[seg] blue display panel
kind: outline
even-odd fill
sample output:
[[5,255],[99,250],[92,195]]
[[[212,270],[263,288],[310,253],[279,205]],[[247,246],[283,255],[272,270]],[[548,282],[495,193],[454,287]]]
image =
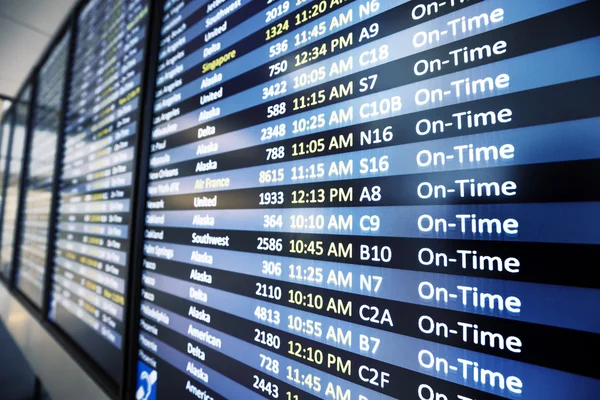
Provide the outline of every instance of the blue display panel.
[[5,191],[3,198],[2,209],[2,226],[0,244],[1,248],[0,261],[0,273],[7,278],[11,277],[13,263],[15,235],[20,203],[20,187],[22,175],[24,153],[27,139],[30,113],[30,105],[32,93],[31,84],[28,84],[23,90],[14,105],[15,115],[14,125],[11,138],[8,147],[8,153],[6,166]]
[[142,282],[137,399],[453,399],[600,399],[600,371],[589,351],[600,348],[600,285],[593,267],[600,256],[600,110],[595,99],[600,86],[600,10],[597,2],[576,0],[401,1],[381,0],[164,1],[151,147]]
[[148,5],[146,0],[92,0],[83,7],[78,16],[65,126],[64,154],[60,183],[55,257],[54,258],[49,318],[61,328],[96,361],[112,381],[120,385],[122,378],[125,316],[130,245],[130,218],[132,190],[136,161],[136,148],[144,66],[145,42],[147,35]]
[[70,36],[69,31],[58,43],[40,69],[37,81],[31,143],[27,161],[28,165],[24,179],[24,200],[19,258],[16,274],[16,286],[37,306],[42,308],[46,268],[46,264],[54,179],[55,179],[55,163],[59,142],[59,129],[63,114],[62,110]]

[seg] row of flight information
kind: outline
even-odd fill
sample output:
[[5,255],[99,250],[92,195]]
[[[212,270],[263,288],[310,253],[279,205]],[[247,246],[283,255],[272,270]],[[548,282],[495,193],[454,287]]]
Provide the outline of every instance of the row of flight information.
[[585,0],[86,0],[17,100],[0,122],[0,273],[116,388],[120,398],[143,400],[187,399],[354,400],[597,400],[600,396],[600,372],[596,360],[600,346],[600,285],[594,267],[600,258],[600,109],[595,99],[600,89],[600,2]]

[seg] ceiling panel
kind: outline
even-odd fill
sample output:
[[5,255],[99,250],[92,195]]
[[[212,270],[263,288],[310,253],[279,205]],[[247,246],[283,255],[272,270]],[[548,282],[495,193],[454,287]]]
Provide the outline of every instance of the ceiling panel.
[[0,94],[10,97],[14,97],[31,70],[39,60],[50,41],[65,19],[77,0],[0,0]]

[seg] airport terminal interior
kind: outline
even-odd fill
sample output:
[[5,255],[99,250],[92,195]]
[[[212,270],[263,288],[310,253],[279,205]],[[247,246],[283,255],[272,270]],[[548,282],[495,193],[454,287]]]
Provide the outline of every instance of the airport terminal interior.
[[0,400],[600,400],[600,111],[600,0],[0,0]]

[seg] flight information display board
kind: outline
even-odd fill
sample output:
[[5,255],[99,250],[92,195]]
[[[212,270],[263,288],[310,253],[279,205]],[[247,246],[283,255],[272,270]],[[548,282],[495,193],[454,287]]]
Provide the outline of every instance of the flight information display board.
[[59,142],[59,131],[62,118],[62,110],[70,36],[68,32],[58,43],[40,69],[36,87],[35,106],[33,112],[32,140],[27,162],[28,166],[24,183],[24,198],[20,247],[16,275],[16,286],[36,305],[42,308],[48,244],[48,239],[55,172],[55,163]]
[[372,0],[240,0],[164,1],[146,203],[136,399],[152,399],[445,399],[599,399],[600,371],[589,351],[600,348],[600,285],[593,267],[600,258],[600,110],[595,99],[600,88],[600,31],[598,2],[577,0],[458,0],[436,1]]
[[0,244],[1,248],[0,259],[0,272],[4,277],[9,278],[12,272],[16,226],[18,217],[20,201],[20,187],[22,175],[23,161],[24,153],[27,139],[31,97],[33,91],[30,83],[23,90],[14,105],[15,115],[14,125],[11,138],[9,142],[8,158],[6,164],[6,177],[2,207],[2,226]]
[[60,185],[56,248],[53,270],[53,284],[49,317],[69,335],[118,383],[121,379],[125,305],[130,245],[130,213],[135,161],[141,86],[144,67],[145,39],[147,35],[148,7],[146,0],[91,0],[79,13],[65,127],[64,155]]
[[9,108],[2,111],[2,118],[0,124],[0,195],[0,225],[1,223],[1,212],[4,201],[4,186],[6,174],[7,159],[14,117],[13,108]]

